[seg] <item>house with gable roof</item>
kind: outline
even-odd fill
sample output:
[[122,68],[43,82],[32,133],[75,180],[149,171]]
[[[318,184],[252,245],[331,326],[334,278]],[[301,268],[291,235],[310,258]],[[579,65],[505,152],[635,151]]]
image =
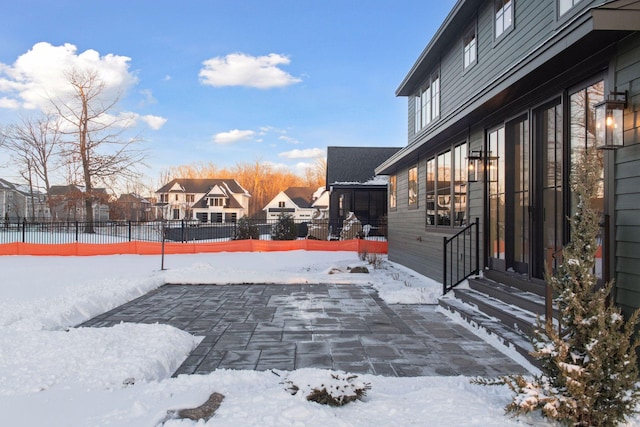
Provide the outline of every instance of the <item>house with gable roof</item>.
[[91,195],[87,194],[85,186],[73,184],[67,185],[57,185],[51,186],[48,192],[48,203],[50,207],[53,220],[62,221],[88,221],[85,202],[90,195],[92,197],[93,215],[93,221],[100,222],[109,220],[110,212],[109,202],[110,196],[105,188],[94,188]]
[[235,222],[240,218],[248,214],[249,200],[251,196],[235,179],[183,179],[179,178],[171,181],[156,191],[159,202],[157,206],[165,219],[178,220],[197,220],[204,223],[220,223]]
[[313,187],[290,187],[285,190],[277,194],[263,209],[265,211],[267,220],[276,219],[283,214],[287,214],[293,217],[294,220],[311,220],[315,212],[327,212],[329,201],[328,193],[324,187],[317,188]]
[[0,219],[11,221],[18,221],[22,219],[32,219],[36,220],[49,219],[50,215],[49,210],[46,204],[45,195],[37,190],[30,190],[28,186],[10,182],[4,179],[0,178]]
[[[375,168],[400,151],[401,147],[356,147],[328,146],[327,153],[326,188],[329,193],[329,212],[331,234],[338,235],[343,224],[351,211],[363,225],[369,224],[373,228],[386,223],[387,211],[388,177],[376,175]],[[386,234],[382,229],[380,234]]]

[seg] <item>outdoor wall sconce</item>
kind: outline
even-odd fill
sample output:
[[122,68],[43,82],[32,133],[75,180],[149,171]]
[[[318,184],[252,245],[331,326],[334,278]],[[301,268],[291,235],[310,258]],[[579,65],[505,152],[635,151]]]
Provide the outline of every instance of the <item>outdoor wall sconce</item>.
[[617,149],[624,145],[623,137],[624,123],[624,112],[627,102],[627,91],[623,92],[611,92],[605,101],[595,105],[596,139],[596,145],[598,149]]
[[477,182],[479,178],[479,170],[482,166],[482,159],[483,161],[482,151],[470,151],[467,157],[468,161],[468,176],[467,178],[468,182]]
[[[468,182],[475,182],[479,181],[481,172],[488,173],[489,182],[497,182],[497,164],[499,157],[495,156],[491,156],[491,151],[486,152],[481,150],[471,150],[467,157],[468,162],[467,179]],[[486,169],[484,168],[486,163]]]

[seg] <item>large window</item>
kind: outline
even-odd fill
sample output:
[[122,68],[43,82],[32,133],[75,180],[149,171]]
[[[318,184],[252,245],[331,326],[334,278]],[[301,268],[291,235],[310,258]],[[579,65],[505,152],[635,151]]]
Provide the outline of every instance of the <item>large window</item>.
[[487,167],[488,176],[489,216],[489,229],[491,245],[489,249],[489,256],[498,259],[505,259],[505,128],[501,127],[488,132],[488,143],[489,155]]
[[463,38],[463,68],[466,69],[475,64],[477,59],[477,44],[476,27],[474,24],[467,32]]
[[564,15],[567,12],[582,0],[559,0],[558,10],[560,16]]
[[414,166],[409,169],[408,174],[408,205],[411,207],[417,207],[418,203],[418,167]]
[[513,0],[496,0],[495,5],[495,37],[498,38],[503,34],[507,32],[512,29],[513,25]]
[[397,196],[396,191],[397,179],[396,175],[392,175],[389,179],[389,208],[394,210],[397,206]]
[[465,225],[467,221],[467,170],[466,166],[467,152],[467,144],[463,143],[428,160],[426,167],[426,225],[453,226]]
[[440,114],[440,78],[439,73],[434,73],[426,84],[420,88],[415,97],[414,106],[414,128],[416,134],[422,129],[438,118]]

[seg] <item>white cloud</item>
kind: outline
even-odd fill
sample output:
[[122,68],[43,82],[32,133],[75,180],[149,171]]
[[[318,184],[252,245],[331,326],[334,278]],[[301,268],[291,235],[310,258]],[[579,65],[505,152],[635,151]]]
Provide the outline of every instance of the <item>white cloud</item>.
[[222,144],[229,144],[244,140],[250,139],[252,137],[257,133],[252,130],[241,130],[235,129],[227,132],[222,132],[214,135],[213,139],[215,143]]
[[289,151],[280,153],[279,156],[289,159],[296,159],[315,158],[319,158],[325,156],[325,151],[321,149],[317,148],[312,148],[310,149],[304,149],[302,150],[296,149]]
[[20,105],[18,101],[14,99],[11,99],[6,97],[2,97],[1,99],[0,97],[0,108],[15,109],[19,108]]
[[280,135],[278,139],[286,142],[295,145],[300,143],[300,141],[292,137],[291,137],[284,135]]
[[143,115],[145,116],[141,116],[141,120],[147,124],[151,129],[155,130],[159,130],[167,121],[167,119],[163,117],[151,115]]
[[255,57],[241,53],[235,53],[222,57],[215,57],[204,61],[199,74],[201,84],[217,87],[230,86],[245,86],[263,89],[288,86],[302,81],[277,67],[280,65],[289,65],[290,59],[286,56],[272,53],[268,55]]
[[46,42],[36,44],[27,52],[18,57],[12,65],[0,64],[0,94],[5,95],[3,105],[33,109],[50,109],[50,99],[66,99],[72,90],[64,74],[73,69],[97,71],[101,80],[104,84],[104,96],[110,96],[125,92],[128,88],[137,83],[137,77],[129,71],[129,57],[110,54],[101,56],[97,51],[89,49],[78,54],[76,46],[68,43],[61,46],[54,46]]

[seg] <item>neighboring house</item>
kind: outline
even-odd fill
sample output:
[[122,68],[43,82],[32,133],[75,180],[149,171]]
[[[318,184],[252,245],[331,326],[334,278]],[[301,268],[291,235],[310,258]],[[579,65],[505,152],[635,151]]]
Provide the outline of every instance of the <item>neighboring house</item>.
[[[52,212],[52,219],[58,221],[87,221],[87,215],[85,201],[87,198],[85,187],[80,185],[70,184],[71,185],[51,186],[47,196],[49,205]],[[93,221],[100,222],[109,220],[109,195],[105,188],[94,188],[92,205],[93,209]]]
[[152,202],[145,198],[135,193],[130,193],[126,194],[122,194],[113,204],[110,214],[112,220],[140,221],[149,221],[155,219],[152,214]]
[[0,178],[0,220],[19,221],[24,219],[31,220],[46,220],[50,218],[49,210],[46,204],[46,198],[44,194],[37,190],[32,190],[26,185],[16,184]]
[[[375,168],[397,153],[402,148],[398,147],[350,147],[330,146],[327,150],[326,188],[330,192],[329,213],[331,232],[338,236],[343,223],[351,211],[365,225],[376,227],[386,225],[387,209],[387,196],[388,176],[376,176]],[[381,234],[385,235],[385,230],[381,230]]]
[[[640,306],[640,120],[640,3],[636,1],[540,0],[459,0],[395,92],[408,99],[408,145],[376,168],[376,173],[390,175],[389,216],[389,258],[439,281],[443,280],[443,237],[451,236],[479,217],[480,229],[480,267],[485,269],[485,277],[526,280],[537,290],[544,288],[545,267],[553,271],[561,261],[561,248],[570,240],[568,220],[574,204],[568,184],[573,164],[587,145],[601,146],[622,143],[621,147],[599,151],[602,160],[600,196],[594,202],[600,209],[604,225],[596,271],[602,279],[616,279],[615,300],[627,314]],[[606,107],[617,123],[597,120]],[[617,138],[607,143],[601,137],[600,128]],[[454,251],[449,260],[465,256]],[[498,290],[496,282],[487,286]]]
[[234,222],[238,219],[248,214],[248,208],[250,195],[235,179],[174,179],[155,192],[160,202],[156,204],[161,210],[163,218],[173,220],[196,220],[206,223],[219,223]]
[[329,202],[329,195],[324,187],[319,188],[311,187],[289,187],[289,188],[277,194],[263,209],[266,213],[266,219],[277,219],[280,215],[285,214],[292,216],[294,220],[311,220],[314,213],[327,211]]

